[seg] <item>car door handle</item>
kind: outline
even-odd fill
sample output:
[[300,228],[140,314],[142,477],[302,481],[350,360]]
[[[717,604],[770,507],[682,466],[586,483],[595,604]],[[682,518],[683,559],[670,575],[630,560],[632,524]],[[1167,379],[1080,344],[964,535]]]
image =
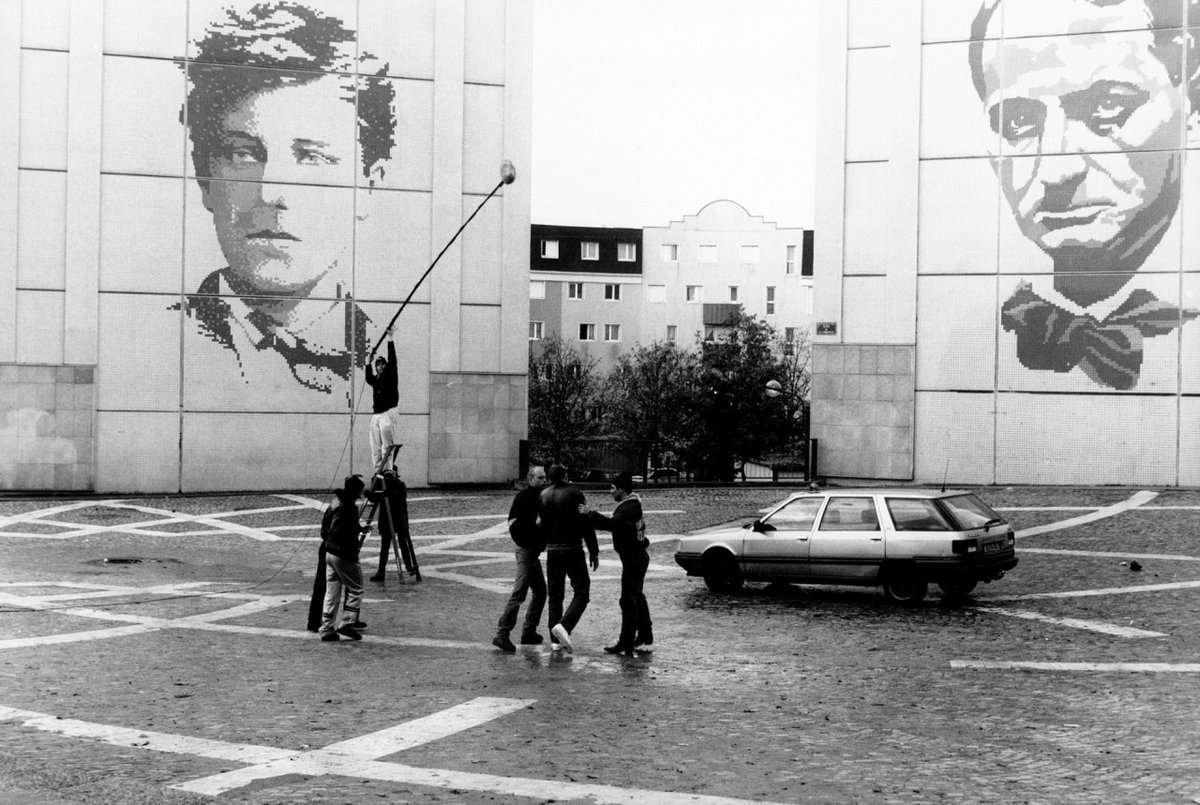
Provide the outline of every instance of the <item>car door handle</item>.
[[883,538],[882,534],[878,536],[876,536],[870,537],[871,541],[881,541]]

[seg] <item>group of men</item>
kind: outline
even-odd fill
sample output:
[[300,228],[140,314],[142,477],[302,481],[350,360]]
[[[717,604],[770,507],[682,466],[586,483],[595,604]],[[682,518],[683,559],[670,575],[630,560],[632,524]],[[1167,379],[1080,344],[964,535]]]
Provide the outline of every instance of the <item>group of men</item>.
[[[552,649],[573,650],[571,635],[590,601],[589,565],[593,572],[600,567],[596,529],[612,532],[613,546],[622,562],[621,589],[619,603],[622,615],[620,633],[615,643],[604,648],[607,653],[631,655],[635,650],[649,651],[653,643],[652,622],[643,589],[649,558],[641,500],[633,490],[632,477],[627,471],[614,477],[610,491],[617,505],[611,517],[589,508],[581,491],[569,483],[567,468],[556,464],[547,471],[541,466],[530,467],[527,477],[528,486],[515,497],[509,512],[509,532],[514,542],[517,568],[513,589],[498,622],[493,645],[505,652],[517,651],[510,634],[517,624],[519,608],[532,591],[519,640],[522,645],[539,644],[545,639],[536,631],[547,603]],[[565,585],[569,579],[573,595],[564,612]],[[540,556],[544,549],[547,555],[544,576]]]
[[[632,655],[634,651],[649,652],[653,643],[652,621],[643,588],[649,557],[642,505],[627,471],[613,478],[610,491],[617,506],[610,517],[588,507],[582,491],[570,484],[566,467],[554,464],[547,472],[543,466],[530,467],[527,487],[516,495],[509,512],[509,533],[515,545],[517,570],[513,588],[500,617],[492,644],[506,653],[517,651],[510,635],[517,623],[520,606],[532,591],[519,641],[526,646],[545,642],[537,627],[547,607],[552,649],[573,650],[571,636],[590,600],[590,570],[599,569],[598,529],[612,532],[613,546],[622,563],[620,595],[621,627],[616,642],[604,648],[607,653]],[[366,488],[360,475],[350,475],[323,519],[320,563],[324,571],[324,595],[314,594],[308,628],[319,633],[322,641],[359,640],[365,624],[360,618],[363,583],[359,554],[366,527],[359,520],[357,501]],[[381,574],[389,535],[382,535]],[[572,588],[571,601],[564,607],[567,580]],[[539,556],[546,551],[545,574]]]

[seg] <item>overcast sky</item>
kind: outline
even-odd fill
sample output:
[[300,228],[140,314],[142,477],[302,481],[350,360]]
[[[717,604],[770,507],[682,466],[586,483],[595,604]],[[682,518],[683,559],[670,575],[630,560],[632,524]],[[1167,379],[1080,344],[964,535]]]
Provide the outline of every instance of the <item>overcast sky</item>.
[[816,0],[535,0],[533,108],[532,223],[621,227],[661,226],[695,212],[712,200],[727,198],[779,225],[812,227],[815,136]]

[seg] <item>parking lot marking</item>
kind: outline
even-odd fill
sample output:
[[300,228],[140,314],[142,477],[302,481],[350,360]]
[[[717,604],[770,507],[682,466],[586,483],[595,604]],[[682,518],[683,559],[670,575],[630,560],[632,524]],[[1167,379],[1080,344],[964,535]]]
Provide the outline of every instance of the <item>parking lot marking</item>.
[[1183,589],[1192,589],[1200,587],[1200,581],[1185,581],[1179,582],[1084,590],[1022,594],[1018,595],[989,597],[988,602],[999,602],[1065,598],[1090,597],[1124,594],[1147,593]]
[[98,741],[116,746],[250,764],[244,768],[177,784],[171,788],[215,797],[257,782],[292,775],[316,776],[335,775],[443,789],[546,800],[573,800],[609,805],[781,805],[774,803],[718,796],[519,777],[410,766],[377,759],[410,748],[436,741],[528,707],[536,700],[477,698],[446,710],[370,734],[332,744],[321,749],[303,752],[111,726],[0,706],[0,721],[18,722],[25,727],[69,737]]
[[1109,552],[1057,549],[1023,548],[1021,552],[1026,553],[1058,555],[1084,557],[1171,561],[1183,561],[1200,562],[1200,556],[1151,554],[1127,552]]
[[1016,536],[1020,539],[1078,526],[1115,516],[1144,505],[1158,496],[1157,492],[1143,490],[1136,493],[1129,498],[1112,505],[1098,508],[1086,514],[1043,525],[1017,531]]
[[955,669],[990,670],[1021,670],[1044,671],[1160,673],[1200,673],[1200,663],[1154,663],[1120,662],[1104,663],[1096,662],[982,661],[952,660],[951,667]]
[[172,786],[181,790],[213,796],[223,794],[262,780],[295,774],[314,776],[339,773],[357,776],[361,762],[373,760],[447,737],[483,724],[531,705],[535,700],[509,699],[481,697],[443,711],[366,735],[331,744],[321,749],[291,754],[286,757]]
[[1134,639],[1167,637],[1167,634],[1120,626],[1101,622],[1070,618],[1057,618],[1030,611],[991,607],[973,607],[976,611],[1028,620],[1044,622],[1062,626],[1096,632],[1113,636]]

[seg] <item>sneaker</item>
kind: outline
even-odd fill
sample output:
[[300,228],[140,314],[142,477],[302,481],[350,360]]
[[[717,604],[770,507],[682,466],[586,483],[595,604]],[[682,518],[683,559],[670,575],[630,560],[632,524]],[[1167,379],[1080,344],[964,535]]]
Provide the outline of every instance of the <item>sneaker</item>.
[[543,636],[536,632],[524,632],[520,639],[520,643],[524,645],[532,645],[541,644],[544,640]]
[[368,578],[372,582],[384,582],[386,576],[382,573],[377,573]]
[[362,635],[351,624],[338,628],[335,633],[346,637],[351,640],[358,641],[362,639]]
[[505,652],[511,653],[515,653],[516,647],[512,642],[508,635],[498,635],[492,639],[492,643],[495,647]]
[[320,636],[321,642],[334,642],[340,640],[339,634],[336,632],[330,632]]
[[551,635],[558,640],[557,641],[567,652],[572,652],[573,648],[569,633],[563,625],[560,623],[551,628]]

